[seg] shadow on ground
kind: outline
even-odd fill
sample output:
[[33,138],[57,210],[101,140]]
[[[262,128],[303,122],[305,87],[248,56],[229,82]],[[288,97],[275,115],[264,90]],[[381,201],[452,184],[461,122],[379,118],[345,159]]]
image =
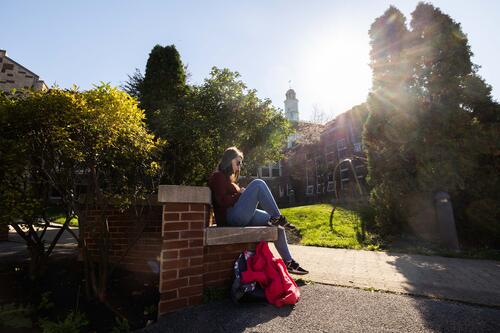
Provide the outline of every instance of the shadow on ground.
[[[395,259],[392,263],[398,272],[402,274],[406,281],[402,284],[406,292],[413,295],[421,295],[442,300],[448,300],[470,304],[477,304],[474,311],[467,314],[472,322],[480,318],[481,312],[489,308],[500,309],[500,262],[489,260],[480,260],[419,255],[410,255],[388,252]],[[442,330],[445,326],[435,318],[443,315],[434,303],[420,303],[415,306],[419,311],[428,328],[432,330]]]

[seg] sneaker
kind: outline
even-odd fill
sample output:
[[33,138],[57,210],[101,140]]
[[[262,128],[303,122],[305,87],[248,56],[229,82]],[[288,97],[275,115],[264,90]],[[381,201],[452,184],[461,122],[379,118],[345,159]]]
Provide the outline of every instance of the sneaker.
[[280,217],[273,217],[269,220],[269,224],[272,226],[280,227],[285,228],[291,230],[295,230],[297,229],[294,225],[287,221],[286,217],[285,217],[282,215],[278,216]]
[[299,263],[292,259],[290,262],[285,263],[287,269],[289,273],[300,275],[304,275],[309,273],[308,271],[301,267]]

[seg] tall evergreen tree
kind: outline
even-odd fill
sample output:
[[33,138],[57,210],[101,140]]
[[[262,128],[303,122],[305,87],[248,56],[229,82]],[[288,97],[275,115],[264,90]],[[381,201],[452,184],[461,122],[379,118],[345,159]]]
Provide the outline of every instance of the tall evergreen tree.
[[376,223],[383,228],[382,232],[393,232],[397,230],[398,223],[402,218],[403,210],[401,196],[413,187],[413,157],[409,148],[412,143],[411,136],[415,123],[412,112],[414,105],[410,90],[412,83],[412,76],[407,61],[406,53],[409,35],[405,22],[405,18],[399,10],[391,6],[383,15],[375,20],[369,32],[372,49],[370,54],[373,73],[372,89],[367,102],[370,112],[365,128],[363,141],[367,151],[369,172],[368,180],[372,188],[371,201],[377,212]]
[[451,194],[457,218],[462,231],[476,230],[478,236],[488,230],[491,240],[500,238],[498,175],[499,157],[499,105],[491,99],[491,88],[477,74],[477,66],[471,62],[472,53],[466,36],[457,22],[430,4],[419,3],[412,14],[411,31],[405,30],[404,17],[393,7],[389,8],[384,15],[375,20],[370,31],[372,50],[373,88],[368,100],[370,115],[366,125],[364,138],[369,160],[369,176],[373,186],[372,199],[377,209],[377,219],[383,226],[400,226],[411,212],[411,202],[404,201],[415,193],[430,199],[436,191],[445,191]]
[[418,78],[418,91],[423,103],[419,116],[419,123],[417,173],[420,187],[433,191],[444,190],[450,193],[462,235],[480,237],[493,243],[493,239],[500,240],[500,216],[498,188],[500,184],[498,175],[499,159],[494,156],[500,149],[499,141],[498,122],[500,109],[490,96],[491,89],[477,74],[477,66],[471,62],[472,55],[467,37],[463,32],[459,23],[430,4],[420,3],[412,14],[411,24],[416,46],[413,53],[413,67]]
[[154,132],[164,137],[169,137],[169,132],[176,122],[173,120],[181,107],[181,102],[187,93],[188,89],[186,82],[186,74],[179,53],[174,45],[163,47],[157,44],[150,53],[146,66],[145,74],[140,87],[140,105],[145,110],[148,124]]

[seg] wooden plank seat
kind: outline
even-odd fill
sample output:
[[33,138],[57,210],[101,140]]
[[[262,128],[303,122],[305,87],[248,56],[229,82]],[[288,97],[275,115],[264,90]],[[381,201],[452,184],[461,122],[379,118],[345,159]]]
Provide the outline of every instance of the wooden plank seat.
[[217,227],[213,226],[205,228],[204,246],[217,245],[257,242],[264,241],[276,241],[278,236],[277,231],[277,227],[253,226],[247,227]]

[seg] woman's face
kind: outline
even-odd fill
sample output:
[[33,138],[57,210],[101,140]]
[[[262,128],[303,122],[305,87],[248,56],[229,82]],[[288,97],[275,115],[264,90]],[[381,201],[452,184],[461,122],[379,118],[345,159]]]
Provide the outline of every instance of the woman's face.
[[241,170],[242,162],[242,158],[238,156],[231,161],[232,165],[233,173],[237,173],[236,172]]

